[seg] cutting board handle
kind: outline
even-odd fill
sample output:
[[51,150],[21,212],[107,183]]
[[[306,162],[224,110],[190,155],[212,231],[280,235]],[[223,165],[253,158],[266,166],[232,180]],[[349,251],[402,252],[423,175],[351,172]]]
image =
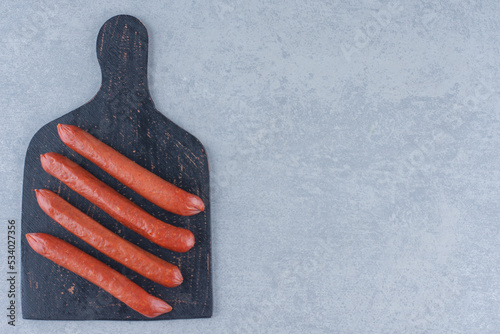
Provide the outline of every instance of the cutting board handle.
[[97,40],[97,57],[101,68],[102,76],[102,83],[99,93],[112,97],[118,94],[122,95],[125,94],[131,97],[139,97],[142,101],[145,98],[150,100],[147,79],[148,35],[147,30],[140,20],[132,16],[126,15],[119,15],[108,19],[101,28]]

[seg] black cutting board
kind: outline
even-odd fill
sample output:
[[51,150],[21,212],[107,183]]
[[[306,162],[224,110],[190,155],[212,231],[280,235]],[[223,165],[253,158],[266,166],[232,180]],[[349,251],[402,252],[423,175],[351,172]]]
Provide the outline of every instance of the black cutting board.
[[[42,127],[33,137],[28,148],[25,161],[22,210],[22,318],[37,319],[92,320],[97,319],[120,320],[148,320],[98,287],[35,253],[29,246],[25,238],[26,233],[39,232],[48,233],[67,241],[122,273],[150,293],[168,302],[174,308],[171,312],[153,319],[169,319],[211,317],[212,311],[211,260],[209,178],[208,160],[205,149],[196,138],[172,122],[156,109],[149,93],[147,81],[147,65],[148,37],[146,28],[138,19],[127,15],[120,15],[109,19],[102,27],[97,38],[97,54],[102,73],[102,84],[100,90],[91,101]],[[40,155],[47,152],[57,152],[71,159],[154,216],[173,225],[186,228],[193,232],[196,239],[196,245],[186,253],[177,253],[164,249],[126,228],[43,170],[40,163]],[[83,129],[147,169],[183,189],[197,195],[205,202],[206,211],[190,217],[184,217],[169,213],[147,201],[65,146],[57,135],[57,123],[76,125]],[[127,240],[179,267],[184,277],[184,282],[176,288],[166,288],[143,277],[107,257],[73,235],[47,216],[39,207],[36,200],[34,189],[48,189],[54,191],[70,203],[103,225]]]

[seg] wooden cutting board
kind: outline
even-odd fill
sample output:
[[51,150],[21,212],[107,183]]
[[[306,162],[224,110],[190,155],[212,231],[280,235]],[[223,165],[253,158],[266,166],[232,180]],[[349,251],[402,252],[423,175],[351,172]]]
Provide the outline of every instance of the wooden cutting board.
[[[212,311],[209,169],[206,151],[197,139],[156,110],[148,89],[147,70],[148,35],[145,26],[133,16],[120,15],[109,19],[102,27],[97,38],[97,54],[102,73],[102,84],[100,90],[91,101],[42,127],[33,137],[28,148],[25,161],[22,210],[22,314],[25,319],[48,319],[83,320],[100,319],[123,320],[148,320],[101,289],[34,252],[29,246],[25,238],[26,233],[37,232],[48,233],[64,240],[102,261],[125,275],[151,294],[165,300],[173,307],[172,311],[155,319],[169,319],[211,317]],[[126,228],[43,170],[40,163],[40,155],[47,152],[57,152],[71,159],[154,216],[171,224],[189,229],[195,235],[196,245],[186,253],[177,253],[164,249]],[[196,194],[205,202],[206,211],[188,218],[168,213],[144,199],[65,146],[57,136],[57,123],[76,125],[149,170],[186,191]],[[34,189],[50,189],[95,220],[127,240],[179,267],[184,277],[184,282],[176,288],[165,288],[139,275],[105,256],[67,231],[45,214],[39,207],[34,193]]]

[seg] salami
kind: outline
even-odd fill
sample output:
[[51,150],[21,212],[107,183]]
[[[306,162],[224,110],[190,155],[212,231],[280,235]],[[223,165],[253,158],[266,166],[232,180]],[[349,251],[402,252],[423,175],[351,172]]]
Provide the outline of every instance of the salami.
[[44,170],[61,181],[73,190],[100,208],[125,226],[162,247],[178,252],[185,252],[192,248],[195,242],[194,235],[187,229],[176,227],[161,221],[152,216],[144,210],[103,182],[98,179],[79,165],[59,154],[51,152],[41,155],[41,162]]
[[30,233],[25,235],[29,244],[34,251],[57,264],[80,276],[101,288],[133,309],[143,315],[150,318],[155,317],[171,311],[172,307],[167,303],[160,299],[149,294],[136,284],[115,270],[98,260],[70,244],[60,239],[45,233]]
[[157,283],[167,287],[175,287],[181,284],[183,280],[182,275],[178,267],[165,261],[120,237],[97,222],[70,204],[50,190],[43,189],[41,190],[35,190],[38,203],[42,210],[63,227],[99,251],[141,275]]
[[57,128],[60,138],[67,146],[95,164],[107,173],[149,201],[166,210],[175,214],[186,216],[190,216],[198,213],[204,211],[205,207],[203,201],[197,196],[187,192],[170,183],[137,164],[112,148],[78,127],[72,125],[58,124]]

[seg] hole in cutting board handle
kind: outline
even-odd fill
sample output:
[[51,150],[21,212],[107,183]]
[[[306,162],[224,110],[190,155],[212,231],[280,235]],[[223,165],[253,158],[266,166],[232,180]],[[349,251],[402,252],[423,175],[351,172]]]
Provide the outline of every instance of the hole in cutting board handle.
[[102,82],[100,90],[108,93],[115,92],[121,92],[125,90],[141,92],[142,90],[145,95],[149,96],[147,81],[148,34],[146,28],[141,21],[132,16],[126,15],[118,15],[107,20],[101,28],[98,35],[97,42],[97,57],[101,68],[102,76]]

